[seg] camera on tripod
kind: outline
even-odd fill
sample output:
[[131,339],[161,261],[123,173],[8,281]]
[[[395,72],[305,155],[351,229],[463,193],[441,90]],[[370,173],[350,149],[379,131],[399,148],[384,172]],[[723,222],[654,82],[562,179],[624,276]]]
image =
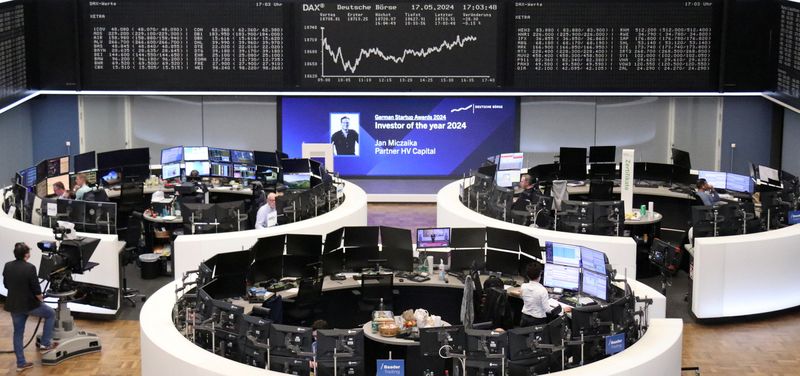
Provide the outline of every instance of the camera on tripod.
[[61,222],[53,228],[55,241],[41,241],[37,243],[38,248],[43,252],[38,271],[40,278],[50,281],[50,289],[55,292],[65,292],[75,290],[77,286],[72,279],[72,274],[82,274],[99,264],[88,261],[99,244],[100,239],[78,237],[70,236],[72,230],[69,225],[64,226],[65,222]]

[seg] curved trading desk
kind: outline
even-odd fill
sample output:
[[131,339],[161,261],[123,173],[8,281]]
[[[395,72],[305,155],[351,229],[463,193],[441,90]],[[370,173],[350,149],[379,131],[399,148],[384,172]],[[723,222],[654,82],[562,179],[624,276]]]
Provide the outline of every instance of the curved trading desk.
[[[120,274],[119,253],[124,247],[124,242],[119,241],[116,234],[110,235],[78,232],[77,236],[101,239],[90,261],[100,264],[83,275],[73,274],[73,280],[80,282],[109,287],[117,290],[121,287]],[[37,242],[44,240],[54,240],[54,235],[52,229],[23,222],[10,217],[4,212],[0,210],[0,253],[0,265],[15,259],[12,251],[16,242],[24,242],[31,248],[31,255],[29,262],[39,268],[42,252],[37,246]],[[70,303],[70,309],[75,312],[91,313],[101,315],[116,315],[119,307],[119,295],[117,292],[116,303],[113,308],[104,308],[81,304]],[[7,289],[0,283],[0,294],[7,295]]]
[[180,235],[175,239],[173,252],[175,276],[176,280],[180,280],[186,271],[195,270],[200,263],[218,253],[237,251],[251,248],[258,238],[288,233],[297,234],[305,234],[324,235],[343,226],[367,226],[367,199],[365,191],[353,183],[345,182],[343,190],[345,198],[342,204],[327,213],[311,218],[296,222],[264,229],[260,229],[212,234]]
[[443,187],[437,194],[437,225],[444,227],[493,227],[522,232],[538,239],[543,247],[545,241],[579,245],[602,251],[608,256],[609,262],[617,271],[619,276],[636,276],[636,243],[631,237],[617,237],[569,233],[523,226],[495,219],[473,211],[462,203],[459,198],[460,185],[462,181],[458,180]]
[[[176,303],[175,284],[173,281],[149,297],[140,314],[142,376],[170,374],[200,376],[223,375],[285,375],[281,373],[259,369],[218,356],[214,356],[185,338],[176,328],[172,321],[173,307]],[[682,321],[678,319],[664,319],[665,309],[665,299],[663,295],[638,282],[630,280],[631,289],[636,296],[653,298],[654,303],[649,309],[650,325],[648,330],[638,342],[623,352],[583,367],[555,373],[559,375],[616,375],[620,374],[649,376],[654,375],[675,375],[680,372],[682,341]],[[358,287],[358,283],[350,278],[342,282],[325,280],[324,292]],[[460,283],[451,279],[451,283],[447,284],[439,281],[427,281],[424,285],[433,288],[464,288]],[[414,281],[397,282],[394,286],[424,286]]]
[[739,316],[771,312],[793,307],[800,306],[800,274],[797,269],[798,259],[798,244],[800,244],[800,225],[794,225],[786,228],[751,234],[719,237],[696,238],[693,251],[694,261],[691,309],[695,316],[700,319]]

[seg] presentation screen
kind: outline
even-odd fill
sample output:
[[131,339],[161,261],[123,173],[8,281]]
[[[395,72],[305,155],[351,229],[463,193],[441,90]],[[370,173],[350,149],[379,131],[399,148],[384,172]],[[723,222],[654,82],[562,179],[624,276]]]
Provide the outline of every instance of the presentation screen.
[[337,98],[305,97],[285,97],[281,103],[281,137],[282,151],[293,157],[300,157],[303,143],[332,143],[334,150],[334,168],[343,176],[387,176],[454,177],[478,167],[488,156],[517,149],[517,98],[461,97],[357,97]]

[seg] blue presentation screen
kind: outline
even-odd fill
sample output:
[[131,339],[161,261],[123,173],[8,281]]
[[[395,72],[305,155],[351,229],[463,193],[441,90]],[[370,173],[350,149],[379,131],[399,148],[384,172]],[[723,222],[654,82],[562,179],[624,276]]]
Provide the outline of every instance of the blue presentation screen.
[[302,143],[332,143],[334,147],[335,170],[344,176],[456,176],[480,166],[487,156],[517,150],[517,98],[460,97],[350,97],[330,98],[286,97],[281,101],[281,129],[282,151],[295,158],[301,156]]

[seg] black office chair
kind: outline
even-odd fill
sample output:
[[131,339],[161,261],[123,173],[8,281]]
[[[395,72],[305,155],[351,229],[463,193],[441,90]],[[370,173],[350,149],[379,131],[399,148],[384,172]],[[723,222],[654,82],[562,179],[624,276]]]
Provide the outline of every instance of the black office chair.
[[360,312],[371,312],[377,310],[382,302],[385,310],[392,310],[394,291],[393,285],[394,277],[392,273],[383,273],[379,274],[362,274],[361,287],[359,291],[360,297],[358,304]]
[[321,313],[320,303],[321,299],[323,280],[322,278],[302,278],[299,283],[298,293],[290,307],[284,311],[284,320],[288,323],[299,325],[309,326],[316,316]]
[[591,201],[609,201],[613,200],[613,181],[606,181],[594,180],[590,182],[589,199]]
[[147,203],[144,197],[143,186],[143,182],[125,182],[121,187],[119,201],[117,207],[117,226],[122,228],[127,227],[126,223],[129,216],[131,216],[133,212],[143,212],[147,208]]
[[146,300],[145,294],[140,294],[138,289],[127,288],[126,266],[137,261],[139,256],[145,251],[141,245],[142,225],[143,215],[139,212],[133,212],[128,220],[128,226],[121,235],[125,242],[125,246],[123,250],[119,255],[120,261],[122,281],[122,287],[121,291],[123,300],[128,301],[134,308],[136,305],[134,298],[140,297],[142,301]]

